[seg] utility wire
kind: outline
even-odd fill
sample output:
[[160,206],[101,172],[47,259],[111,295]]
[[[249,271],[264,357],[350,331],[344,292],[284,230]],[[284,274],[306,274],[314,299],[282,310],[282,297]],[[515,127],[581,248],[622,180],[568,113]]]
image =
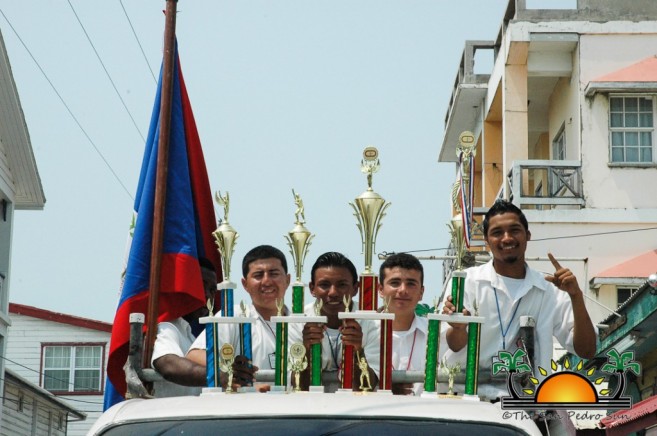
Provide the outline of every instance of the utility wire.
[[141,43],[134,28],[132,23],[126,10],[122,0],[120,0],[120,3],[127,20],[134,36],[137,43],[140,49],[144,59],[152,76],[155,83],[157,84],[157,79],[149,62],[143,48]]
[[[536,239],[535,237],[530,240],[534,242],[539,241],[544,241],[564,239],[568,239],[584,237],[597,236],[618,234],[644,231],[657,230],[657,227],[648,227],[650,228],[633,229],[623,230],[604,232],[600,232],[576,235],[560,236]],[[380,253],[383,255],[388,255],[396,253],[414,253],[432,251],[442,251],[450,249],[450,247],[445,248],[420,249],[416,250],[405,250],[394,252],[388,252],[384,251]]]
[[79,121],[55,86],[20,36],[10,21],[0,8],[0,12],[14,33],[21,44],[27,52],[39,70],[61,102],[75,123],[79,128],[90,144],[105,164],[116,180],[121,186],[130,199],[134,200],[133,196],[122,181],[118,175],[114,170],[103,154],[96,145]]
[[103,69],[115,92],[122,104],[125,110],[132,122],[134,126],[141,138],[143,142],[145,142],[145,138],[138,126],[136,121],[128,108],[117,87],[98,52],[87,31],[86,30],[70,0],[67,1],[72,11],[84,33]]

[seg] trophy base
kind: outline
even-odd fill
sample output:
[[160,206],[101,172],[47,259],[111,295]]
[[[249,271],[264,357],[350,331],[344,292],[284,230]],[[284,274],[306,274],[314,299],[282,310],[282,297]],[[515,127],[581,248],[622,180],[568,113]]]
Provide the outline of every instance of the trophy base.
[[322,395],[325,391],[325,390],[324,386],[309,386],[309,393],[322,393]]
[[374,392],[378,395],[382,394],[383,395],[392,395],[392,390],[378,390]]
[[272,385],[270,391],[266,392],[269,394],[273,394],[275,395],[286,394],[287,392],[287,388],[286,386],[282,386]]
[[209,396],[221,394],[224,392],[222,387],[204,387],[203,386],[201,395],[207,395]]
[[465,400],[472,401],[481,401],[478,395],[476,395],[464,394],[462,398]]

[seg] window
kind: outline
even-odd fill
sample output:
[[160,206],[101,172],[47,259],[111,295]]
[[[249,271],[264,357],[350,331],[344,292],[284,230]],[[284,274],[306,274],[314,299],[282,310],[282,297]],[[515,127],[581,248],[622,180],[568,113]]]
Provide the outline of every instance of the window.
[[617,307],[619,307],[627,301],[637,290],[636,288],[619,288],[621,287],[617,288]]
[[653,138],[654,130],[653,126],[654,100],[653,96],[625,96],[621,97],[610,97],[610,128],[611,162],[618,163],[653,163]]
[[50,345],[43,348],[43,366],[44,370],[43,387],[49,391],[58,392],[100,392],[101,388],[102,364],[102,357],[103,347],[99,345]]
[[552,146],[552,160],[565,160],[566,154],[566,144],[565,129],[565,125],[562,125],[557,135],[553,141]]

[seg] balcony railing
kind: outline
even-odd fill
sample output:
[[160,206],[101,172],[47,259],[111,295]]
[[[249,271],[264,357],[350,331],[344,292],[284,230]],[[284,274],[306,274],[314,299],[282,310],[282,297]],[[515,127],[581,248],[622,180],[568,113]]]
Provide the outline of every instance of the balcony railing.
[[[524,160],[522,161],[514,161],[511,171],[507,175],[506,186],[508,194],[508,198],[520,207],[533,207],[537,209],[551,209],[561,206],[572,206],[585,207],[585,202],[582,185],[581,166],[581,161],[551,160]],[[498,194],[498,198],[505,198],[503,185]]]

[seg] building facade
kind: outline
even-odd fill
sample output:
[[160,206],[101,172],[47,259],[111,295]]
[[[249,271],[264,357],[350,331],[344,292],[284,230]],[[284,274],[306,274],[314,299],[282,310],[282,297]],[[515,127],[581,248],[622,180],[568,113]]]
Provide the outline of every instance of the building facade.
[[[456,151],[462,131],[472,131],[476,150],[473,184],[475,221],[479,221],[496,199],[510,200],[524,210],[530,225],[531,237],[526,253],[529,265],[548,274],[555,271],[546,256],[551,251],[563,265],[574,271],[587,300],[587,308],[600,333],[597,355],[587,366],[603,366],[611,349],[634,352],[633,356],[643,367],[642,377],[631,377],[625,390],[637,407],[592,424],[605,434],[622,434],[655,426],[654,413],[657,408],[657,340],[654,334],[657,315],[656,290],[646,279],[657,271],[657,196],[650,193],[657,182],[657,2],[651,1],[578,0],[575,9],[528,9],[525,0],[510,0],[507,5],[498,34],[491,40],[466,42],[445,120],[445,133],[438,161],[458,163]],[[477,260],[487,261],[481,228],[475,227],[472,249]],[[493,62],[488,71],[474,68],[484,53],[492,54]],[[449,262],[444,267],[446,279],[455,266]],[[611,376],[609,384],[614,388],[618,382]]]
[[[8,308],[11,277],[10,266],[14,211],[24,209],[42,209],[45,203],[45,199],[18,93],[16,88],[2,35],[0,34],[0,113],[0,356],[5,356],[9,321]],[[5,360],[0,358],[0,392],[5,392]],[[2,408],[0,408],[0,423],[2,423]]]
[[[49,311],[25,305],[10,303],[9,308],[11,322],[6,351],[6,366],[19,376],[86,415],[86,420],[80,420],[69,414],[66,434],[72,436],[85,435],[93,423],[102,412],[105,377],[105,369],[111,333],[111,324],[107,323]],[[58,424],[55,420],[53,428]]]
[[[550,10],[528,10],[524,0],[513,0],[508,3],[497,38],[487,41],[467,41],[446,115],[444,140],[439,155],[440,162],[455,162],[459,135],[465,130],[474,133],[476,148],[474,183],[474,210],[477,221],[497,198],[509,199],[524,210],[530,223],[532,238],[526,256],[533,267],[546,273],[553,270],[546,254],[550,251],[576,274],[588,300],[587,306],[594,322],[604,319],[616,306],[618,289],[613,286],[588,286],[596,274],[657,247],[657,196],[647,194],[647,188],[657,183],[657,135],[655,127],[657,108],[657,3],[650,1],[621,2],[602,0],[578,0],[576,9]],[[487,74],[475,73],[475,63],[483,53],[493,53],[494,62]],[[474,245],[484,246],[480,236]]]

